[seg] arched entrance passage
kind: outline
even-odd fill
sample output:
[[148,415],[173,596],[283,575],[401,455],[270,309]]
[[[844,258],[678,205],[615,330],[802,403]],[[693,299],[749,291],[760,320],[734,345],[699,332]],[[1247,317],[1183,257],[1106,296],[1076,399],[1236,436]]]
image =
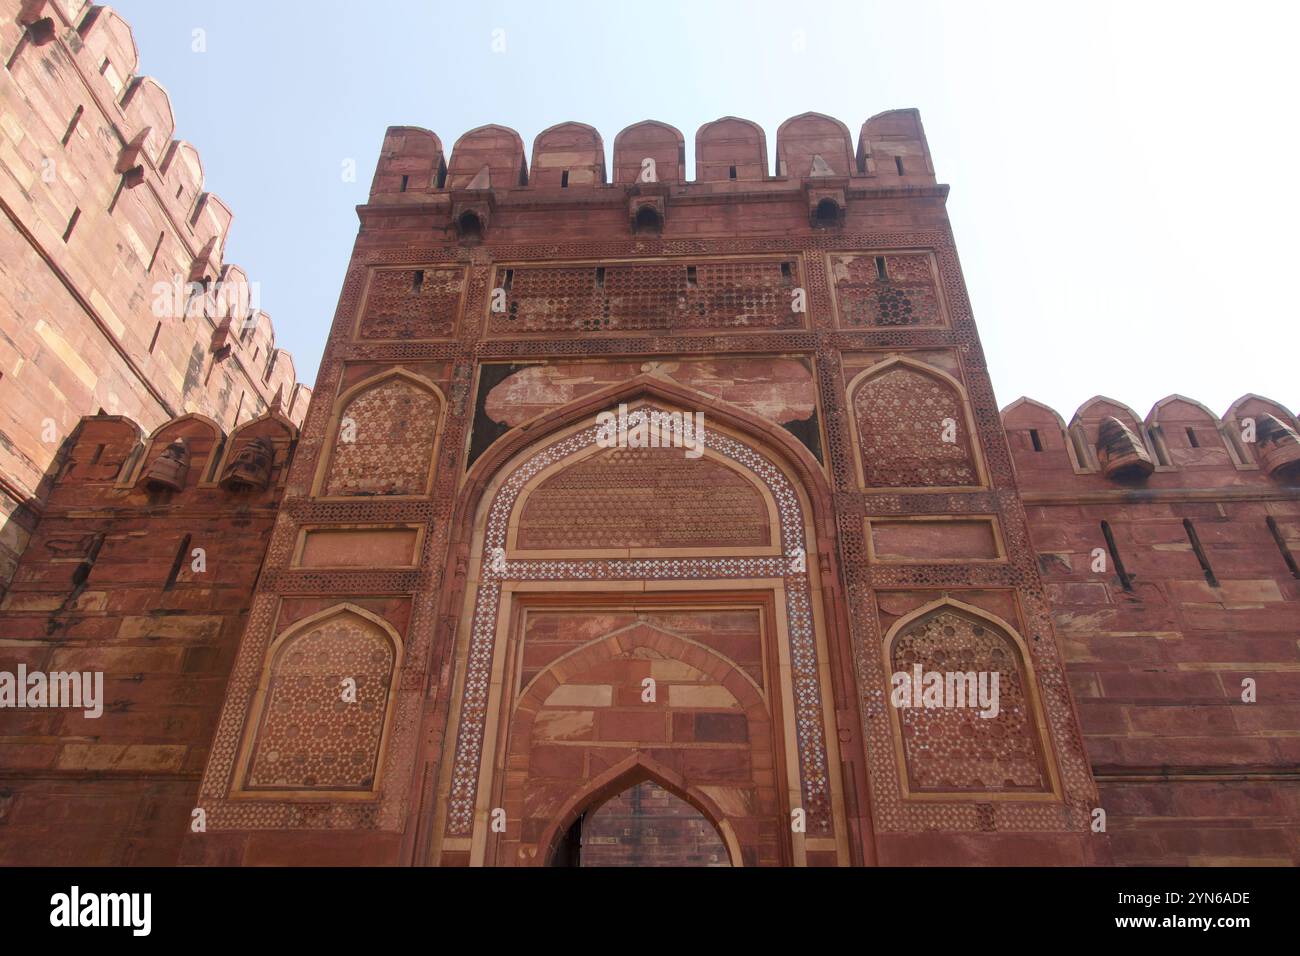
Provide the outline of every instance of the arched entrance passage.
[[[545,865],[548,855],[542,832],[554,826],[557,810],[613,764],[649,755],[726,809],[745,863],[849,862],[833,718],[818,547],[807,482],[823,482],[812,457],[779,429],[683,388],[642,380],[631,394],[618,390],[584,400],[545,426],[516,430],[514,455],[481,475],[450,717],[454,749],[443,761],[434,838],[434,859],[444,852],[475,865]],[[621,403],[669,422],[706,411],[702,454],[685,456],[682,447],[610,448],[599,442],[598,414]],[[807,828],[790,827],[796,809]],[[602,662],[593,659],[611,648],[618,652]],[[643,698],[648,680],[660,692]]]
[[608,771],[558,816],[544,838],[547,865],[555,867],[709,867],[743,865],[734,831],[728,821],[717,822],[722,810],[700,793],[688,793],[679,777],[641,756]]

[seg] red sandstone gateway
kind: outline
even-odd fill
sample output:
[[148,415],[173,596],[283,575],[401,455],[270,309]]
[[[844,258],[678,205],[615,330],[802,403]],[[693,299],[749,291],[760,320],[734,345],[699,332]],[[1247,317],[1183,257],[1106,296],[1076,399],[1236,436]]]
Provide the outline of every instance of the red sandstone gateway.
[[[515,131],[489,124],[462,135],[447,155],[437,134],[413,126],[388,129],[314,393],[299,386],[263,315],[248,333],[228,294],[203,307],[179,338],[133,307],[155,282],[244,282],[221,257],[230,212],[203,188],[197,153],[177,141],[162,88],[138,76],[131,32],[112,11],[64,1],[4,7],[0,95],[31,156],[68,145],[79,176],[10,196],[4,294],[43,303],[42,368],[81,422],[52,454],[35,429],[0,446],[6,505],[0,670],[102,672],[108,706],[95,724],[79,712],[2,710],[4,863],[839,866],[885,864],[1296,863],[1295,653],[1300,543],[1296,418],[1277,402],[1246,395],[1221,416],[1173,395],[1143,418],[1111,398],[1089,400],[1070,421],[1025,398],[998,413],[921,122],[914,109],[878,113],[853,137],[841,121],[809,112],[781,124],[772,166],[761,128],[728,116],[696,132],[696,181],[685,182],[685,136],[662,121],[641,122],[616,135],[611,171],[597,130],[564,122],[525,145]],[[705,423],[698,451],[599,441],[602,417],[620,411]],[[997,701],[895,704],[890,681],[895,674],[957,675]],[[45,413],[7,376],[0,397],[30,423]],[[118,243],[141,261],[129,280],[108,266]],[[86,133],[90,113],[122,142],[118,151]],[[123,188],[111,218],[69,183],[93,196]]]

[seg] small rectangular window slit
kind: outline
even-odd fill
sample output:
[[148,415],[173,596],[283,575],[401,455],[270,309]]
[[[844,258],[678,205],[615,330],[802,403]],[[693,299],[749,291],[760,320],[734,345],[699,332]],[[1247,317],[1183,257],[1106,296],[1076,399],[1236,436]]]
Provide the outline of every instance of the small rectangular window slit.
[[79,207],[73,209],[74,210],[70,218],[62,238],[63,242],[67,243],[72,235],[81,213]]
[[597,267],[595,270],[595,284],[598,289],[603,289],[605,285],[605,267]]
[[403,193],[407,191],[409,183],[409,175],[402,175],[400,185],[399,191]]
[[1190,446],[1193,448],[1200,448],[1199,441],[1193,428],[1189,426],[1186,428],[1186,432]]
[[882,280],[888,280],[886,259],[882,256],[877,256],[875,259],[875,264],[878,278]]
[[62,145],[66,147],[75,131],[84,112],[84,107],[79,105],[74,112],[62,140]]
[[687,266],[687,288],[697,288],[697,267],[693,266]]
[[1122,586],[1125,591],[1133,591],[1132,577],[1126,570],[1118,551],[1111,528],[1107,521],[1101,521],[1101,528],[1107,547],[1117,575]]
[[905,175],[903,160],[901,156],[895,156],[895,162],[898,175],[902,176]]
[[1039,435],[1037,429],[1030,429],[1029,433],[1032,445],[1035,452],[1042,452],[1042,447]]
[[561,177],[561,188],[567,188],[569,184],[569,174],[568,170],[563,170]]
[[729,168],[729,179],[733,180],[737,180],[737,173],[736,166],[732,165]]
[[417,270],[413,273],[412,288],[412,292],[416,294],[421,293],[424,279],[424,270]]
[[1270,516],[1265,519],[1269,531],[1291,574],[1295,578],[1300,579],[1300,568],[1294,555],[1289,548],[1274,517]]
[[171,590],[177,582],[181,569],[189,554],[191,535],[186,533],[181,541],[166,581],[163,587],[164,591]]
[[1197,533],[1190,519],[1183,519],[1183,526],[1207,581],[1211,587],[1220,587],[1219,583],[1208,560]]

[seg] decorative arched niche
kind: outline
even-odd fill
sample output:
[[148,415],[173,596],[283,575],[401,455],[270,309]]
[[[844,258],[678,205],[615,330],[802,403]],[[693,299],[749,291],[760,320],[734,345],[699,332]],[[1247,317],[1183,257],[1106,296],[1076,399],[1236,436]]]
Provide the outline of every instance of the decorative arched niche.
[[348,602],[326,609],[293,625],[271,644],[247,725],[234,796],[319,797],[333,799],[368,799],[379,794],[382,763],[390,728],[395,679],[401,664],[402,642],[394,628],[376,614]]
[[348,389],[338,398],[328,434],[330,442],[328,454],[323,455],[313,487],[313,495],[324,497],[420,497],[430,493],[445,398],[434,383],[401,367],[368,378]]
[[896,745],[903,796],[913,798],[969,800],[974,798],[1059,799],[1060,788],[1047,737],[1046,724],[1030,657],[1022,638],[1011,625],[985,610],[945,597],[906,614],[890,628],[883,643],[888,708]]
[[862,488],[917,489],[935,490],[978,488],[987,485],[978,439],[964,388],[955,379],[939,369],[902,356],[892,356],[861,372],[848,384],[848,396],[859,477]]

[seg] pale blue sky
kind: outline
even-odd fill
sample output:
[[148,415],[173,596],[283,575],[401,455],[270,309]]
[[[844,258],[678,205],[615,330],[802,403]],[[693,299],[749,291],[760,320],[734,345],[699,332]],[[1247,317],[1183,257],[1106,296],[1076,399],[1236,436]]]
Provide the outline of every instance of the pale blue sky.
[[[1296,409],[1295,299],[1300,201],[1291,179],[1300,140],[1296,127],[1298,5],[1287,3],[1024,3],[822,2],[802,4],[605,0],[601,3],[275,0],[120,0],[114,5],[133,26],[144,71],[171,93],[179,135],[198,146],[207,182],[236,212],[226,256],[261,283],[261,300],[304,380],[313,380],[377,156],[387,125],[419,125],[437,131],[447,149],[467,129],[493,121],[518,129],[529,151],[538,131],[567,119],[599,128],[609,149],[618,130],[645,117],[672,123],[687,136],[689,169],[695,129],[728,113],[756,120],[767,130],[771,156],[778,123],[808,109],[841,118],[853,132],[872,114],[899,106],[920,108],[940,181],[953,186],[948,207],[1000,405],[1025,394],[1054,406],[1065,417],[1098,392],[1132,405],[1141,416],[1164,394],[1182,392],[1220,413],[1241,393],[1256,391]],[[206,30],[206,53],[191,51],[194,29]],[[345,159],[356,159],[356,182],[341,177]],[[505,52],[491,50],[496,29],[504,30]]]

